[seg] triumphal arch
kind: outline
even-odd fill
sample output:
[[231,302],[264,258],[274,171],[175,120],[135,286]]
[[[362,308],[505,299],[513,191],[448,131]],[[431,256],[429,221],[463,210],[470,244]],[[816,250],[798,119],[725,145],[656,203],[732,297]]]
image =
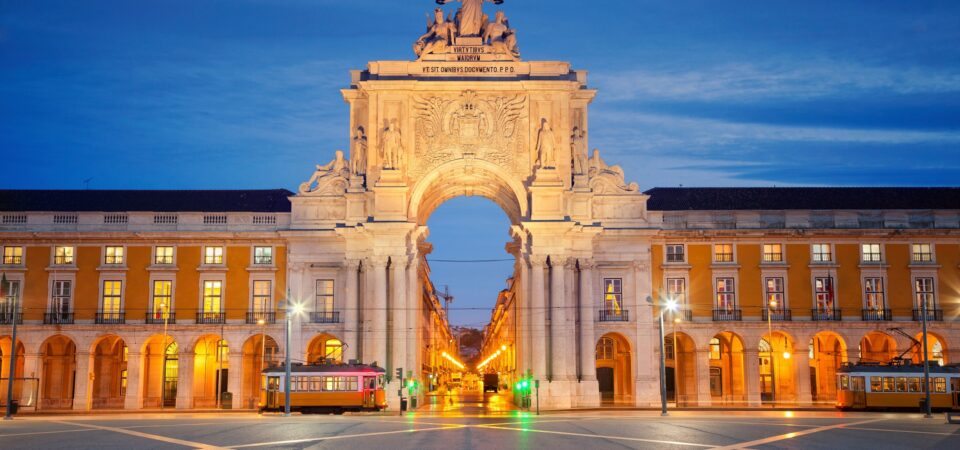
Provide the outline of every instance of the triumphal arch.
[[[356,358],[394,368],[401,367],[418,377],[423,366],[422,350],[431,345],[422,333],[425,258],[429,250],[427,219],[444,201],[459,196],[483,196],[495,202],[510,216],[513,243],[507,247],[515,256],[519,330],[510,345],[519,371],[541,381],[541,401],[548,407],[591,406],[600,402],[595,361],[598,341],[609,334],[625,343],[616,349],[628,378],[619,380],[625,400],[638,404],[655,403],[658,394],[654,318],[650,304],[650,239],[657,231],[646,210],[647,198],[618,166],[609,164],[589,144],[589,105],[598,93],[588,85],[586,71],[573,69],[568,62],[522,60],[516,32],[503,11],[494,11],[492,20],[482,9],[482,1],[467,0],[454,12],[436,8],[424,34],[413,43],[414,59],[374,61],[351,73],[350,85],[341,92],[350,109],[349,151],[337,150],[331,163],[320,165],[292,199],[292,226],[288,233],[290,282],[293,297],[314,295],[314,279],[336,279],[346,358]],[[597,321],[607,305],[624,319]],[[616,286],[606,284],[608,279],[621,280]],[[294,333],[309,333],[306,325]]]

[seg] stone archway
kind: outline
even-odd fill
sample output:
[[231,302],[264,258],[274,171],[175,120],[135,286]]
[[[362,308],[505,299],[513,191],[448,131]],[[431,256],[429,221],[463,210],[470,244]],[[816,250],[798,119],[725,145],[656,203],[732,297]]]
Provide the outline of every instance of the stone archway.
[[170,335],[154,335],[145,342],[142,349],[141,384],[142,408],[160,408],[177,406],[177,394],[179,378],[179,348],[177,343]]
[[73,407],[74,388],[76,373],[76,345],[70,338],[63,335],[54,335],[44,341],[40,348],[41,364],[42,364],[40,385],[40,409],[69,409]]
[[665,336],[664,343],[666,366],[666,383],[668,400],[675,402],[680,406],[695,404],[698,400],[698,387],[696,362],[697,354],[695,343],[692,337],[682,332],[675,332]]
[[324,360],[336,363],[343,363],[344,342],[338,338],[328,333],[322,333],[311,339],[306,352],[305,359],[308,363],[314,364]]
[[[23,342],[18,339],[15,348],[16,353],[14,375],[14,399],[21,399],[25,385],[20,379],[24,377],[24,362],[25,350]],[[0,378],[8,378],[10,371],[11,358],[13,354],[13,347],[11,344],[11,338],[8,334],[7,336],[0,336],[0,374]],[[8,385],[9,381],[5,379],[0,385],[0,405],[6,405],[8,400],[7,395]]]
[[602,402],[615,403],[632,403],[634,392],[632,354],[630,343],[624,336],[618,333],[607,333],[601,337],[597,343],[595,352],[597,376]]
[[431,214],[445,201],[460,196],[481,196],[489,199],[501,207],[512,223],[517,224],[529,216],[528,191],[522,182],[499,166],[490,162],[471,159],[462,159],[445,163],[426,174],[412,189],[409,204],[408,219],[421,225],[425,225]]
[[123,339],[115,335],[109,335],[98,339],[93,346],[92,363],[93,382],[92,387],[92,409],[123,409],[127,387],[128,359],[128,349]]
[[759,366],[759,381],[761,401],[774,403],[787,401],[791,402],[796,400],[797,387],[795,381],[795,365],[793,359],[795,355],[793,337],[782,331],[775,330],[770,334],[764,334],[758,344]]
[[[937,333],[927,331],[927,356],[931,365],[938,365],[942,366],[951,363],[948,359],[947,341]],[[923,338],[922,333],[918,333],[913,337],[919,344],[914,346],[911,357],[913,364],[922,364],[923,358]]]
[[193,408],[211,408],[219,405],[219,395],[228,391],[228,381],[230,367],[229,362],[229,348],[226,341],[217,335],[204,335],[197,340],[194,346],[193,375]]
[[864,336],[860,341],[859,346],[859,361],[863,362],[882,363],[887,363],[898,356],[896,340],[888,334],[880,331],[871,331]]
[[746,404],[747,398],[745,371],[745,350],[742,338],[733,332],[724,331],[711,338],[708,344],[708,356],[710,361],[709,374],[709,385],[713,404]]
[[[847,362],[847,347],[843,337],[832,331],[821,331],[812,337],[809,343],[810,347],[809,354],[811,393],[815,402],[836,402],[836,374],[841,365]],[[800,384],[807,380],[798,380]]]
[[251,336],[244,344],[241,364],[243,368],[243,377],[241,381],[241,404],[246,408],[251,409],[256,407],[260,397],[261,375],[263,368],[279,364],[281,357],[278,343],[270,336],[262,333]]

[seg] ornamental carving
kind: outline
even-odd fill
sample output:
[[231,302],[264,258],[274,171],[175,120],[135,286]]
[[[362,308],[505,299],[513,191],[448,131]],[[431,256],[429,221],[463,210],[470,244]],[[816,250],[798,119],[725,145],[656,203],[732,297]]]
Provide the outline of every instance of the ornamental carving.
[[437,97],[414,98],[413,105],[415,113],[416,135],[415,162],[410,172],[411,176],[418,177],[446,162],[463,158],[467,155],[494,163],[513,173],[522,174],[527,170],[526,163],[529,159],[522,132],[527,127],[526,97],[522,95],[479,97],[475,91],[464,91],[459,98]]

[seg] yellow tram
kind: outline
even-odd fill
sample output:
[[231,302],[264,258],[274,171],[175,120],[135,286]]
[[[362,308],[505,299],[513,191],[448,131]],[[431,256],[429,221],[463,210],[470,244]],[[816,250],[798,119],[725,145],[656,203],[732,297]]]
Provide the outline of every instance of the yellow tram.
[[[372,365],[354,363],[346,364],[321,363],[307,365],[294,363],[291,368],[291,411],[299,411],[303,413],[341,413],[345,411],[378,411],[387,408],[385,392],[385,369]],[[285,403],[285,368],[281,365],[264,369],[262,374],[261,391],[259,406],[260,411],[283,411]]]
[[[923,366],[906,362],[899,364],[874,364],[862,363],[842,366],[837,372],[838,394],[836,406],[840,410],[891,409],[918,409],[925,399]],[[960,365],[941,366],[931,364],[930,369],[930,385],[931,407],[938,410],[960,409]]]

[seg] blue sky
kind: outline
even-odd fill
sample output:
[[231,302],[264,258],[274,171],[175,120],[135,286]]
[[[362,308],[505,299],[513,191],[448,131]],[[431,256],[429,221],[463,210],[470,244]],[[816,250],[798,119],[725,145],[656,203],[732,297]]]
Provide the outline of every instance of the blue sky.
[[[507,0],[502,6],[518,33],[523,59],[565,60],[590,71],[589,85],[601,90],[591,109],[591,142],[645,189],[655,186],[812,185],[957,185],[960,178],[960,1],[639,1]],[[436,6],[431,0],[215,0],[202,1],[88,0],[84,1],[0,0],[0,138],[5,176],[0,188],[81,188],[88,177],[92,188],[292,188],[309,176],[312,164],[329,160],[334,149],[348,147],[347,110],[338,90],[349,82],[349,69],[363,68],[368,60],[412,58],[411,43],[423,30],[426,13]],[[442,206],[431,220],[436,258],[462,258],[464,253],[503,256],[507,220],[492,203],[473,198]],[[464,288],[459,305],[491,305],[509,269],[485,266],[445,269],[434,267],[438,284],[450,283],[455,292],[464,274],[490,280],[484,287]],[[440,228],[467,231],[452,224],[470,217],[471,234],[444,233]],[[477,245],[473,249],[456,247],[464,235]]]

